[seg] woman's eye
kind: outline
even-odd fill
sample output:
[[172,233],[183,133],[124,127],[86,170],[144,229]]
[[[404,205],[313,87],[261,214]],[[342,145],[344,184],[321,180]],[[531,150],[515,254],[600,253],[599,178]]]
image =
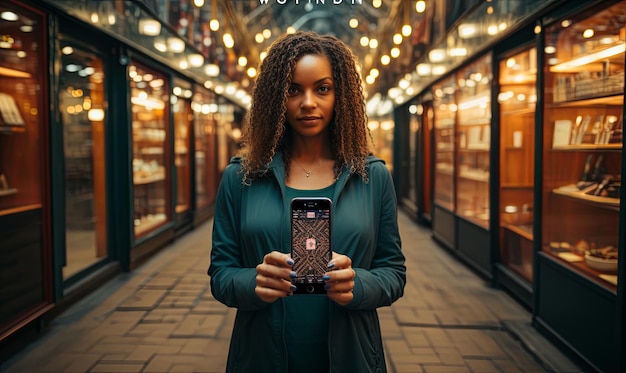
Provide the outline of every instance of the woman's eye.
[[291,87],[287,89],[287,94],[289,95],[293,95],[297,93],[298,92],[298,88],[296,87]]
[[325,93],[329,92],[331,89],[331,87],[329,86],[322,86],[319,88],[320,92]]

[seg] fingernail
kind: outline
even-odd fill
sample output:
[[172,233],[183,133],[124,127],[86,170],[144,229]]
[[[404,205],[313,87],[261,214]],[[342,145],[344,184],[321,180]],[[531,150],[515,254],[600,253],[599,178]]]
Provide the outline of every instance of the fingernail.
[[326,281],[330,280],[330,276],[328,275],[323,275],[322,279],[325,281]]
[[290,273],[290,277],[292,278],[296,278],[297,276],[296,272],[292,271]]
[[328,268],[332,268],[336,265],[335,264],[334,262],[330,262],[327,266]]
[[330,290],[331,286],[330,285],[326,285],[324,286],[325,290]]
[[292,284],[290,287],[290,289],[292,292],[297,290],[297,287],[296,286]]
[[287,264],[291,266],[291,265],[295,264],[294,263],[293,259],[288,259],[287,262]]

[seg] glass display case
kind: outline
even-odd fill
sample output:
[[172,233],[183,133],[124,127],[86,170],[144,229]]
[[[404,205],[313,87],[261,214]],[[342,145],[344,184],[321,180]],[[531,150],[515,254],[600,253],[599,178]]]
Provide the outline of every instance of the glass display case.
[[175,79],[171,97],[174,123],[174,150],[175,156],[174,163],[176,170],[176,197],[175,210],[178,215],[184,214],[190,210],[191,200],[191,166],[190,143],[191,128],[193,121],[193,116],[191,106],[191,100],[193,93],[190,83],[179,79]]
[[50,223],[47,217],[49,213],[48,192],[49,185],[47,161],[49,156],[48,119],[49,110],[47,64],[47,53],[45,15],[6,1],[0,3],[0,13],[2,17],[0,24],[0,238],[0,340],[17,330],[27,317],[39,312],[51,301],[52,287],[50,242],[46,230]]
[[536,85],[537,70],[536,66],[537,56],[535,47],[528,47],[498,61],[499,71],[499,82],[498,101],[500,117],[500,147],[499,151],[500,161],[499,230],[501,260],[504,265],[515,272],[528,282],[532,282],[533,270],[533,223],[535,131]]
[[448,78],[446,80],[434,85],[433,90],[434,132],[434,161],[435,165],[434,176],[434,203],[439,206],[451,212],[454,212],[454,200],[455,180],[454,176],[455,166],[455,130],[457,106],[455,97],[456,91],[456,82],[454,78]]
[[194,117],[195,133],[195,142],[196,208],[202,210],[213,203],[217,192],[216,167],[216,130],[217,124],[215,116],[218,110],[215,95],[207,90],[201,89],[197,89],[193,97],[192,106]]
[[543,215],[543,253],[611,290],[616,291],[619,229],[623,119],[624,55],[625,48],[624,4],[620,3],[583,16],[565,20],[547,29],[545,34],[546,80],[544,128]]
[[170,159],[168,143],[168,116],[170,100],[168,78],[164,75],[135,63],[129,66],[131,93],[132,128],[132,152],[134,215],[134,226],[135,236],[140,236],[155,229],[171,219],[170,212],[171,201],[169,184],[170,172]]
[[456,214],[484,228],[489,228],[489,184],[491,125],[491,91],[490,87],[492,77],[491,66],[491,54],[483,57],[464,68],[457,73],[457,106],[458,112],[456,129],[458,142],[456,157],[457,172],[456,177]]

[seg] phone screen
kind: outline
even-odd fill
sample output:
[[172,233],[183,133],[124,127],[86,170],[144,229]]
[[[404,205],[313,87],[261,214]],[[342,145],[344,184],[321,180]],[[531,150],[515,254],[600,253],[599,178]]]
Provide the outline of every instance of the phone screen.
[[326,293],[322,277],[327,270],[328,263],[332,256],[330,244],[331,232],[330,218],[331,214],[331,201],[327,198],[294,198],[291,202],[291,232],[292,258],[294,262],[293,270],[297,273],[297,277],[291,281],[297,288],[294,294],[321,294]]

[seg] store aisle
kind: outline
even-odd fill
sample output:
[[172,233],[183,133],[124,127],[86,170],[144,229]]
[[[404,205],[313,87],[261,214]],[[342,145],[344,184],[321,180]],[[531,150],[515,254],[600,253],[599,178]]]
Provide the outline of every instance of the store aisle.
[[[211,297],[206,272],[209,260],[211,221],[182,238],[133,272],[121,275],[69,309],[54,321],[47,332],[37,341],[0,367],[0,371],[8,373],[67,372],[223,372],[235,311],[220,304]],[[521,372],[583,372],[538,334],[530,326],[530,314],[502,291],[492,288],[430,239],[431,230],[414,225],[404,214],[400,213],[400,224],[404,250],[407,256],[408,280],[404,297],[391,307],[380,309],[389,372]]]

